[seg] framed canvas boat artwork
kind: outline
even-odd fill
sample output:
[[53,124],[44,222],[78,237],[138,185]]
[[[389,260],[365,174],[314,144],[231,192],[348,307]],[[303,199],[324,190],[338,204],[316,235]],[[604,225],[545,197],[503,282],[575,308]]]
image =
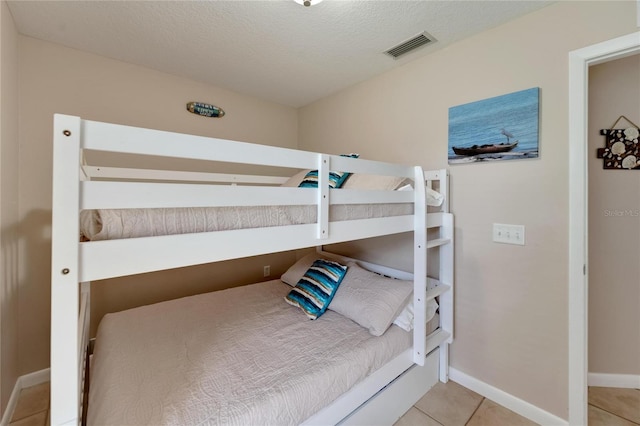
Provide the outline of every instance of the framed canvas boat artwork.
[[449,164],[461,164],[482,161],[511,160],[516,159],[537,158],[539,146],[539,88],[533,88],[449,108],[448,147],[448,156]]

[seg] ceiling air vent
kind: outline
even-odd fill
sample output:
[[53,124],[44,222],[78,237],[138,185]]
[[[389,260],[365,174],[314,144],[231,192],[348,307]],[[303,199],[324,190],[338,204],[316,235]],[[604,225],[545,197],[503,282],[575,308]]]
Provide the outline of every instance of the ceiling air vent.
[[390,49],[384,52],[395,59],[412,51],[418,48],[434,42],[436,40],[432,36],[425,32],[420,34]]

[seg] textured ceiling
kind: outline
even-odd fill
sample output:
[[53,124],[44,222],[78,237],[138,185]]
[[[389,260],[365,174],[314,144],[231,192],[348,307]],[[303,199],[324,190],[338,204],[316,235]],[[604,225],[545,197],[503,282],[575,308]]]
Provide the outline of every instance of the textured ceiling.
[[[281,104],[299,107],[446,46],[453,42],[493,27],[547,5],[550,1],[378,1],[374,0],[354,1],[326,0],[307,9],[291,0],[229,1],[16,1],[7,2],[20,33],[85,51],[200,81]],[[395,60],[382,52],[424,31],[435,37],[438,41]]]

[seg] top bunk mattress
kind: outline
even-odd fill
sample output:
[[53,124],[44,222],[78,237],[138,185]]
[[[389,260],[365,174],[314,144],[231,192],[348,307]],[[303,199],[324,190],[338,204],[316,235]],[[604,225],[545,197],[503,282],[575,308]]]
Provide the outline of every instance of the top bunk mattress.
[[[316,223],[317,219],[317,207],[313,205],[253,206],[196,208],[134,209],[111,209],[85,210],[80,213],[80,223],[81,239],[90,241],[120,239],[169,235],[293,225]],[[413,214],[413,205],[409,203],[397,203],[395,204],[366,204],[334,205],[330,206],[330,217],[332,221],[339,221],[409,215]]]
[[240,425],[298,424],[308,418],[411,345],[412,335],[393,324],[381,337],[374,337],[363,327],[335,312],[329,311],[315,321],[309,321],[301,311],[282,300],[292,288],[279,280],[229,289],[141,307],[105,316],[99,326],[92,364],[88,412],[88,425],[119,424],[226,424]]
[[[259,206],[204,207],[192,208],[124,209],[106,209],[86,210],[80,211],[80,240],[89,241],[109,240],[170,235],[257,228],[317,223],[317,205],[268,205]],[[331,221],[342,221],[399,216],[413,214],[413,203],[372,203],[370,204],[338,204],[329,206],[329,216]],[[427,187],[427,205],[436,207],[442,204],[444,196]]]

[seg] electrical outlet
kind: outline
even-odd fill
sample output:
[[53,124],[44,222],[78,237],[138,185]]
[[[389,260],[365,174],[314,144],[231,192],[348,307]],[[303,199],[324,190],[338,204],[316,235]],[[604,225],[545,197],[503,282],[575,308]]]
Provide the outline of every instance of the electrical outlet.
[[519,225],[503,224],[493,223],[493,241],[499,243],[521,245],[525,245],[525,229],[524,225]]
[[270,276],[270,265],[267,265],[263,267],[263,277],[267,277]]

